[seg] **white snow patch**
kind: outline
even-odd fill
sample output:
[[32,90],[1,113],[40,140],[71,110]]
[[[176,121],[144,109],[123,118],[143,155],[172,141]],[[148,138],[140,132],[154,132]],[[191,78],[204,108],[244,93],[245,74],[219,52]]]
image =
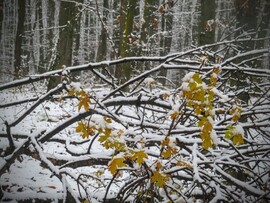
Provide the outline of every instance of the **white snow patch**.
[[235,134],[241,134],[243,137],[244,133],[244,130],[241,124],[237,124],[234,129],[233,132]]
[[189,84],[190,83],[184,82],[183,82],[181,86],[181,89],[185,91],[190,91]]
[[199,175],[198,166],[197,164],[198,160],[197,154],[198,144],[196,143],[194,143],[192,151],[192,157],[193,159],[192,164],[194,176],[193,175],[194,180],[196,180],[201,183],[203,182],[203,181]]
[[217,135],[214,129],[213,129],[210,134],[210,136],[214,145],[217,145],[218,144],[218,140]]
[[196,72],[191,72],[187,73],[183,78],[182,81],[185,82],[189,82],[195,73]]

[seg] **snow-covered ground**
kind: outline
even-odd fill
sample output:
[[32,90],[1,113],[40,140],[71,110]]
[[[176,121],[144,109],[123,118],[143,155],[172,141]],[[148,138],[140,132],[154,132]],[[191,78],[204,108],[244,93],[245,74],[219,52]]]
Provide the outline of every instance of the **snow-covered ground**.
[[[11,165],[10,168],[3,173],[0,178],[0,183],[3,190],[3,199],[12,199],[16,200],[33,199],[48,199],[52,200],[63,199],[63,184],[53,172],[49,170],[45,163],[40,161],[42,159],[37,151],[33,146],[30,146],[29,150],[24,154],[19,155]],[[72,102],[59,102],[51,100],[53,101],[45,101],[24,118],[20,123],[11,128],[11,134],[13,135],[16,147],[20,147],[25,142],[28,137],[33,137],[45,130],[49,130],[54,128],[66,118],[70,117],[77,112],[77,106]],[[22,116],[26,110],[30,108],[34,101],[18,105],[4,108],[0,108],[0,134],[2,134],[0,141],[1,156],[0,161],[0,165],[3,166],[6,162],[3,156],[9,145],[8,139],[6,137],[6,129],[5,122],[12,123]],[[64,160],[68,160],[70,157],[65,149],[65,142],[82,141],[82,138],[75,131],[73,127],[71,127],[58,134],[58,138],[62,140],[62,144],[58,142],[50,142],[42,144],[42,150],[44,154],[48,158],[60,157]],[[45,93],[45,88],[40,84],[36,86],[30,85],[21,89],[15,89],[3,91],[0,92],[0,102],[2,105],[17,101],[21,101],[26,99],[39,97]],[[74,146],[70,146],[70,150],[74,152],[87,151],[87,145],[80,145],[79,148],[74,149]]]

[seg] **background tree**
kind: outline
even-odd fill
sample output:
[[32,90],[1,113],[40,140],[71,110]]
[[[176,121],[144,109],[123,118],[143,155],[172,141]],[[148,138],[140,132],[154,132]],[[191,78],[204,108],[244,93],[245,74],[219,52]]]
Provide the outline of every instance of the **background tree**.
[[[169,54],[171,49],[172,44],[173,20],[173,10],[174,2],[172,1],[164,1],[159,7],[159,11],[161,15],[161,24],[160,43],[160,56],[163,56]],[[168,71],[164,70],[161,72],[161,76],[167,76],[167,72]],[[163,81],[163,83],[164,85],[166,81]]]
[[158,12],[159,2],[157,1],[151,0],[148,0],[144,1],[143,15],[143,19],[141,31],[141,40],[143,44],[142,51],[143,54],[141,55],[151,55],[151,50],[152,46],[156,44],[155,39],[156,39],[154,35],[155,34],[157,33],[159,25],[159,20],[157,16]]
[[[120,14],[118,17],[120,26],[119,37],[119,42],[118,57],[121,58],[135,55],[134,48],[135,47],[134,43],[136,36],[133,35],[134,21],[135,16],[138,14],[138,1],[134,1],[130,0],[128,2],[122,0],[120,6],[121,4],[120,10]],[[131,62],[126,64],[121,65],[116,69],[115,76],[121,82],[125,82],[130,79],[132,71],[132,66]]]
[[15,70],[14,69],[15,74],[15,78],[18,78],[21,72],[22,75],[27,74],[22,72],[25,67],[22,67],[21,58],[23,56],[22,47],[23,42],[22,35],[24,31],[24,27],[25,13],[26,2],[23,0],[18,2],[19,6],[18,4],[18,20],[16,37],[15,46],[15,60],[14,64]]
[[[247,3],[240,1],[231,1],[221,2],[216,0],[205,4],[201,1],[163,1],[159,2],[143,1],[137,1],[136,12],[134,19],[132,35],[130,39],[133,43],[129,45],[134,55],[147,54],[146,44],[151,48],[151,54],[162,55],[165,48],[170,50],[171,52],[185,50],[189,48],[194,44],[198,44],[199,33],[206,33],[207,38],[211,36],[211,41],[218,40],[226,38],[230,40],[240,33],[246,26],[234,32],[235,28],[247,19],[245,12],[250,4],[255,5],[252,9],[258,14],[258,18],[252,18],[252,21],[248,21],[250,28],[256,24],[257,28],[258,33],[261,37],[269,35],[267,31],[269,26],[267,15],[268,1],[264,1]],[[74,18],[76,22],[73,26],[74,34],[72,46],[72,65],[97,60],[97,56],[105,56],[105,54],[97,54],[102,51],[98,46],[105,45],[104,36],[106,32],[102,31],[102,26],[107,28],[107,53],[108,59],[119,57],[116,53],[120,44],[120,26],[118,16],[120,17],[120,1],[114,1],[110,0],[105,2],[101,1],[97,1],[101,13],[105,12],[103,16],[107,16],[107,22],[101,23],[95,4],[97,2],[81,1],[77,2],[71,1],[64,1],[72,7],[75,3],[77,8],[82,8],[76,10]],[[59,39],[59,31],[64,29],[59,23],[60,1],[55,1],[48,0],[42,1],[26,0],[25,3],[30,6],[25,11],[25,23],[24,32],[20,35],[25,46],[21,47],[23,53],[21,61],[24,68],[25,74],[31,74],[48,70],[54,67],[55,60],[58,50],[56,46]],[[11,74],[15,71],[13,60],[15,52],[15,42],[17,26],[18,18],[17,13],[6,8],[14,8],[14,11],[18,9],[18,5],[12,1],[3,1],[3,15],[2,27],[5,37],[1,38],[1,66],[4,67],[1,74],[2,80],[6,80],[12,77],[4,77],[4,74]],[[168,73],[169,78],[176,81],[181,75],[178,71],[174,73],[170,70]],[[169,33],[170,27],[164,28],[167,26],[172,26],[172,30],[171,35],[162,36],[163,31],[167,29]],[[204,13],[204,5],[211,5],[213,6]],[[110,9],[103,8],[103,3],[108,3]],[[160,5],[163,5],[164,15],[159,10]],[[163,38],[168,40],[168,45],[165,46]],[[263,45],[259,45],[257,41],[255,46],[267,46],[267,42]],[[264,59],[264,67],[267,67],[267,60]],[[143,63],[142,68],[150,66]],[[170,22],[173,15],[176,20]],[[168,5],[175,5],[167,10]],[[169,44],[170,40],[173,42],[171,46]],[[88,47],[93,47],[89,52]],[[113,75],[118,77],[119,73]],[[207,25],[208,21],[212,26]],[[206,17],[206,19],[201,20],[201,18]],[[149,23],[150,27],[145,25]],[[103,40],[99,42],[102,36]],[[55,9],[47,9],[50,7]],[[258,19],[256,23],[254,19]],[[212,36],[215,32],[215,37]],[[208,14],[212,16],[207,17]]]
[[99,12],[98,2],[96,1],[97,10],[98,14],[99,15],[101,19],[101,31],[99,39],[99,44],[97,54],[97,60],[95,61],[99,61],[106,60],[107,52],[107,40],[108,36],[107,25],[107,21],[109,10],[109,2],[105,0],[103,2],[103,14],[104,15],[100,16]]
[[215,1],[209,0],[201,0],[201,5],[200,9],[201,15],[200,19],[199,32],[199,36],[198,45],[210,44],[215,42],[215,20],[216,12],[215,14],[216,8],[215,4],[216,5]]
[[[59,26],[63,27],[59,32],[59,36],[57,44],[57,54],[54,62],[52,65],[51,70],[65,68],[62,66],[68,66],[72,65],[73,42],[75,35],[75,29],[77,21],[78,16],[76,11],[77,7],[75,3],[65,2],[61,2],[60,6],[59,21]],[[56,76],[57,77],[52,77],[49,81],[48,85],[48,89],[55,87],[55,85],[59,83],[60,79],[60,78]]]

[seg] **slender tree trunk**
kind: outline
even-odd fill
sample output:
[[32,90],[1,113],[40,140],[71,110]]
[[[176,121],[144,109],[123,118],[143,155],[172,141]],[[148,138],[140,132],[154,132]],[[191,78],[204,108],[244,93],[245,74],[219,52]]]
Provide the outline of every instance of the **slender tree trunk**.
[[[268,0],[261,0],[260,3],[257,20],[258,28],[258,38],[270,37],[270,1]],[[268,53],[258,64],[259,68],[261,68],[270,69],[270,56]],[[256,48],[262,49],[263,48],[269,48],[270,41],[268,38],[267,40],[261,41],[256,42],[255,47]]]
[[201,16],[199,30],[199,37],[198,44],[199,46],[207,44],[210,44],[215,42],[215,30],[214,26],[215,18],[215,0],[201,0]]
[[[155,53],[154,51],[156,51],[152,48],[153,44],[155,47],[159,42],[155,40],[157,36],[152,36],[158,32],[159,26],[158,8],[160,2],[156,0],[144,0],[143,16],[141,29],[140,40],[142,45],[140,51],[139,50],[139,55],[147,55],[156,54],[159,52]],[[149,62],[145,62],[139,67],[141,67],[142,71],[150,69],[151,66]]]
[[99,38],[99,43],[98,48],[97,57],[96,61],[99,61],[106,60],[107,52],[107,36],[108,38],[107,28],[105,26],[107,25],[107,21],[109,10],[109,4],[108,0],[103,0],[103,13],[101,27],[101,32]]
[[18,14],[17,31],[15,43],[15,58],[14,65],[15,73],[14,71],[15,77],[16,78],[18,78],[22,69],[21,64],[22,46],[22,41],[24,29],[25,11],[26,1],[24,0],[19,0],[18,3]]
[[166,55],[170,52],[172,40],[172,32],[173,26],[172,28],[173,20],[173,15],[172,11],[171,11],[166,14],[167,15],[163,14],[162,15],[161,31],[164,33],[161,35],[160,42],[160,49],[161,47],[160,55],[162,56]]
[[[134,18],[136,14],[136,8],[138,4],[138,1],[132,0],[128,0],[128,2],[125,0],[121,0],[120,18],[120,22],[119,51],[118,56],[121,58],[131,56],[135,53],[132,50],[131,36],[133,30]],[[123,63],[125,64],[120,64],[117,68],[115,74],[116,77],[119,81],[121,83],[128,81],[130,79],[132,70],[131,63]]]
[[[258,10],[257,12],[258,1],[254,0],[235,0],[236,18],[237,19],[236,26],[238,28],[243,28],[238,30],[240,31],[236,33],[236,37],[244,32],[257,32],[257,18]],[[237,87],[237,89],[244,89],[248,83],[247,83],[245,75],[239,72],[233,75],[234,82]],[[242,91],[238,96],[238,98],[242,100],[243,102],[247,104],[248,103],[250,98],[249,94],[245,91]],[[248,42],[242,44],[242,47],[246,50],[251,50],[255,48],[255,44],[254,41],[246,41]],[[241,122],[247,122],[246,118],[242,117],[240,119]],[[256,65],[255,63],[251,65],[254,67],[258,66],[258,62]]]
[[141,32],[141,42],[147,46],[142,48],[147,48],[146,52],[148,53],[151,50],[147,49],[150,47],[151,43],[149,40],[152,35],[158,30],[158,18],[156,14],[154,13],[157,13],[159,4],[159,1],[155,0],[145,0],[144,3],[144,8],[143,21]]
[[[59,23],[59,27],[64,26],[59,32],[59,37],[57,47],[57,55],[51,70],[60,69],[61,69],[63,65],[68,66],[72,65],[73,42],[74,34],[74,28],[76,23],[75,19],[76,13],[76,4],[72,2],[66,2],[62,1],[60,6]],[[60,77],[57,76],[55,77],[50,78],[48,85],[48,90],[53,88],[54,87],[60,82]]]
[[[160,55],[163,56],[169,54],[171,47],[172,39],[173,19],[173,15],[172,6],[168,5],[163,5],[168,9],[166,13],[164,12],[160,9],[161,15],[161,29],[162,33],[160,39]],[[161,72],[161,76],[165,76],[166,78],[167,72],[164,68]],[[167,82],[162,80],[162,83],[164,84]]]
[[[3,9],[4,11],[4,5],[3,0],[1,0],[0,3],[0,25],[2,29],[2,25],[4,16]],[[2,40],[2,36],[3,38],[2,33],[2,32],[0,32],[0,40]]]

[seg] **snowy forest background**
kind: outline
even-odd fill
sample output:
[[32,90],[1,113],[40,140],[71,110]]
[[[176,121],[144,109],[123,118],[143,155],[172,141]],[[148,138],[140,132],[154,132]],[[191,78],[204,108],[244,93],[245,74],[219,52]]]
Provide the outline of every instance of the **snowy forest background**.
[[75,0],[1,0],[0,5],[0,20],[1,24],[0,45],[0,202],[152,202],[260,202],[265,203],[270,201],[270,102],[269,96],[270,60],[270,0]]
[[[132,4],[133,12],[128,20],[121,17],[121,3],[124,11],[129,2],[123,1],[56,1],[46,0],[42,1],[12,0],[10,1],[1,1],[1,45],[0,60],[1,72],[1,81],[4,82],[28,74],[40,73],[59,68],[63,65],[70,66],[105,60],[109,60],[127,56],[157,56],[186,50],[194,46],[198,46],[224,40],[231,40],[248,31],[252,32],[252,37],[269,37],[269,4],[268,0],[252,1],[238,0],[170,1],[172,5],[164,4],[164,11],[159,11],[159,7],[165,2],[161,1],[137,1]],[[269,39],[262,43],[254,43],[248,48],[269,47]],[[129,29],[126,34],[128,39],[123,39],[124,21],[129,21]],[[120,50],[127,40],[133,41],[129,44],[131,51],[125,52]],[[269,68],[269,61],[266,57],[262,68]],[[170,72],[168,76],[175,79],[179,79],[177,74]]]

